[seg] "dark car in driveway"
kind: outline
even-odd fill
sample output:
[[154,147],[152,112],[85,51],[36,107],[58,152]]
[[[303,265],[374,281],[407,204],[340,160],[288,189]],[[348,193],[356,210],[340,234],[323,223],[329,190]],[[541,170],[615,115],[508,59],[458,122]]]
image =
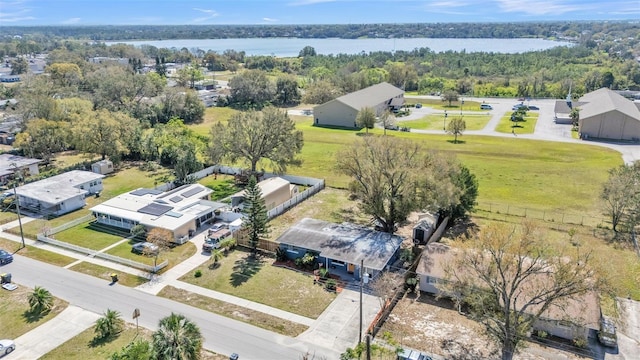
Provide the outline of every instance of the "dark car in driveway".
[[151,255],[155,255],[159,252],[159,247],[156,245],[152,243],[148,242],[141,242],[133,245],[131,250],[133,253],[140,254]]
[[0,265],[2,265],[10,263],[13,261],[13,255],[4,250],[0,249]]
[[534,105],[529,105],[528,108],[530,110],[539,110],[539,107]]

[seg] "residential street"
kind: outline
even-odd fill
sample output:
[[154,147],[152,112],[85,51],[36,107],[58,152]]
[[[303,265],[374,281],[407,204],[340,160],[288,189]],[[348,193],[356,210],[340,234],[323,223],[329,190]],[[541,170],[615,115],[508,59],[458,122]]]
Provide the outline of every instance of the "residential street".
[[[204,338],[204,347],[217,353],[228,355],[234,352],[238,353],[241,359],[299,359],[307,350],[318,358],[323,356],[329,359],[339,358],[339,352],[313,345],[303,340],[286,337],[240,322],[210,313],[187,305],[162,298],[137,290],[118,285],[110,286],[107,280],[101,281],[93,277],[30,259],[16,254],[14,262],[1,268],[3,272],[12,273],[15,282],[31,287],[43,285],[54,295],[63,299],[80,308],[100,314],[107,309],[119,310],[126,321],[133,322],[131,315],[135,308],[139,308],[141,313],[139,324],[144,327],[155,330],[160,319],[174,312],[183,314],[198,324]],[[19,347],[12,356],[17,358],[22,351]]]

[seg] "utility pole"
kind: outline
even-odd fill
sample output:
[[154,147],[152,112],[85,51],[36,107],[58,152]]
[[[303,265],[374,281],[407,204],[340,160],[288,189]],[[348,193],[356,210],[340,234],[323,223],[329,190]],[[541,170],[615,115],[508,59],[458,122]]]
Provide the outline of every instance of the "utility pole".
[[359,275],[360,273],[360,296],[359,301],[360,299],[359,326],[359,345],[362,341],[362,337],[363,315],[363,274],[364,274],[363,270],[364,260],[361,260]]
[[22,247],[20,248],[24,248],[26,247],[25,242],[23,231],[22,222],[21,223],[20,203],[19,198],[16,191],[16,184],[21,176],[21,173],[16,164],[15,163],[11,165],[13,165],[15,170],[14,173],[14,179],[13,190],[15,199],[19,225],[21,240]]

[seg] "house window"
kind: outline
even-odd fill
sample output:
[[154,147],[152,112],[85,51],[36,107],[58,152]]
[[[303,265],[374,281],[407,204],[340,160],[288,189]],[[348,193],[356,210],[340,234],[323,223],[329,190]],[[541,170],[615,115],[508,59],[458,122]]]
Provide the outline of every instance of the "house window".
[[569,321],[565,320],[561,320],[557,322],[557,326],[561,328],[567,329],[571,329],[572,327],[572,323]]
[[337,260],[331,260],[332,265],[343,266],[345,266],[345,262]]
[[298,254],[299,254],[295,246],[288,244],[285,246],[286,251],[291,253]]

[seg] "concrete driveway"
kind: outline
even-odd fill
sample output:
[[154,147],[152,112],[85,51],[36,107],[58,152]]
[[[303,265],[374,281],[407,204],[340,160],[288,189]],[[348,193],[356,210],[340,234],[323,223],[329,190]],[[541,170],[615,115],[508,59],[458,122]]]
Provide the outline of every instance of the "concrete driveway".
[[627,299],[618,298],[618,302],[621,313],[619,318],[624,320],[621,320],[617,327],[618,347],[617,351],[609,349],[605,349],[604,359],[621,360],[640,359],[640,302]]

